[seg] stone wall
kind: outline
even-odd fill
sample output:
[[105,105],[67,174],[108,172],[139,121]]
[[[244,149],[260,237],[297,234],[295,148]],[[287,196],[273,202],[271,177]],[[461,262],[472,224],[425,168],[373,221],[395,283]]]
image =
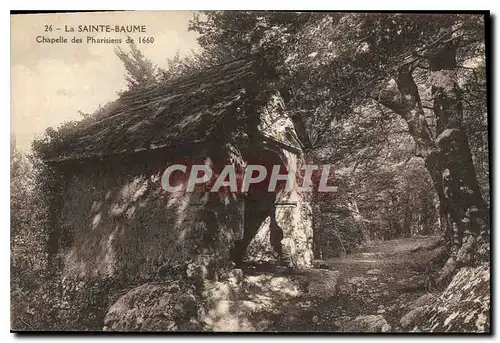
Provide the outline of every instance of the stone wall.
[[[138,279],[147,279],[155,275],[160,267],[167,265],[174,266],[187,263],[199,255],[208,253],[207,248],[215,249],[222,260],[227,260],[233,239],[234,229],[240,226],[241,216],[233,199],[223,199],[209,200],[209,193],[193,192],[166,193],[161,186],[161,176],[168,163],[168,159],[152,155],[150,159],[144,156],[140,161],[121,159],[111,159],[106,162],[84,164],[66,170],[66,181],[62,196],[60,251],[65,276],[110,277],[118,276],[133,280]],[[210,206],[217,206],[217,214],[214,218],[213,209],[209,210],[207,204],[210,200]],[[208,232],[214,224],[218,227],[214,232]]]
[[[275,212],[276,223],[283,231],[283,238],[281,242],[284,254],[295,268],[306,268],[311,266],[313,258],[313,248],[312,211],[310,202],[312,193],[299,192],[297,188],[300,177],[296,177],[292,189],[288,191],[284,190],[277,192]],[[299,143],[292,138],[296,136],[293,123],[286,113],[280,94],[275,94],[261,113],[261,122],[259,129],[267,136],[296,149],[298,153],[283,149],[279,152],[283,164],[289,172],[293,172],[299,175],[305,163]],[[271,259],[274,254],[269,242],[271,221],[268,216],[262,223],[248,249],[250,260],[265,259]]]

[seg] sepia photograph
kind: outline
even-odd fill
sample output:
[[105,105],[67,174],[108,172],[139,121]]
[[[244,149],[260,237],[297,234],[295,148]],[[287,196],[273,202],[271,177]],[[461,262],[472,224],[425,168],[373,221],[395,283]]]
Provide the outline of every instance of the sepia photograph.
[[491,333],[491,131],[491,20],[489,11],[340,12],[318,11],[219,11],[139,11],[11,12],[10,215],[10,331],[16,333],[74,332],[123,333],[348,333],[355,334]]

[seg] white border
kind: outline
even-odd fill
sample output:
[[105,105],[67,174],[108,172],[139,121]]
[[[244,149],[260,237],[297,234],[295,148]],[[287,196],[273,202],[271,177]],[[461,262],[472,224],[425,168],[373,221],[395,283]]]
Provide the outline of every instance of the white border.
[[[9,289],[9,218],[10,214],[9,201],[9,168],[10,120],[10,19],[8,10],[12,9],[23,10],[36,9],[53,10],[70,10],[76,7],[83,10],[97,9],[146,10],[254,9],[348,10],[488,10],[492,10],[492,15],[500,13],[498,0],[450,1],[423,0],[415,1],[404,1],[400,0],[386,1],[349,1],[315,0],[299,1],[295,0],[283,2],[267,0],[255,0],[246,2],[213,0],[208,2],[188,0],[167,3],[152,0],[128,1],[124,0],[120,1],[87,0],[78,4],[74,2],[58,0],[45,0],[43,1],[21,1],[10,3],[11,7],[1,11],[1,27],[0,36],[4,46],[2,55],[1,82],[1,89],[0,94],[3,106],[0,127],[4,131],[0,136],[0,156],[2,164],[0,182],[2,228],[0,241],[4,244],[1,250],[2,258],[1,269],[2,281],[1,285],[0,320],[2,338],[10,341],[15,339],[14,335],[10,334],[9,311],[10,294]],[[368,337],[360,335],[352,337],[327,336],[322,339],[339,341],[366,340],[371,339],[381,341],[393,338],[398,340],[411,338],[407,336],[388,336]],[[104,342],[105,339],[142,341],[151,340],[152,336],[129,337],[117,336],[106,336],[92,337],[78,337],[77,340]],[[163,339],[183,341],[195,339],[187,336],[155,336],[154,339]],[[460,337],[454,336],[444,337],[420,336],[427,341],[450,340],[455,340]],[[271,338],[283,340],[309,340],[317,336],[303,337],[275,336]],[[494,79],[498,82],[498,57],[496,54],[491,64],[495,65],[495,71]],[[65,340],[69,337],[41,337],[42,341]],[[500,121],[497,117],[494,121],[494,132],[498,135],[500,131]],[[494,46],[498,46],[497,22],[494,28]],[[500,99],[498,83],[492,95],[494,99]],[[498,151],[496,142],[491,148],[494,152],[494,159],[498,159]],[[204,340],[225,338],[221,336],[200,336]],[[464,336],[467,341],[473,341],[485,338]],[[496,241],[494,247],[498,249],[498,239],[500,235],[497,231],[494,235]],[[498,329],[497,320],[498,315],[494,315],[493,329]],[[266,341],[272,337],[254,337],[253,340]],[[497,201],[495,201],[494,212],[498,209]],[[0,6],[4,7],[7,3],[3,1]],[[490,113],[490,118],[497,114]],[[497,266],[497,258],[493,263]],[[494,309],[498,309],[495,302]]]

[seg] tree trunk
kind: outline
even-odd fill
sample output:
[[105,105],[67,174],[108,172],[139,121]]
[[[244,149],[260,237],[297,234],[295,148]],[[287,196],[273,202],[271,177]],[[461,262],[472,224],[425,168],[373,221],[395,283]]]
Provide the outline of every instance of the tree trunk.
[[448,210],[453,220],[459,227],[462,232],[469,231],[477,236],[487,229],[489,221],[487,206],[482,197],[473,163],[472,156],[463,122],[463,112],[460,89],[456,80],[456,55],[457,43],[449,42],[429,58],[430,67],[432,72],[431,81],[432,86],[431,90],[434,101],[433,109],[437,118],[437,127],[436,140],[439,150],[439,165],[442,176],[442,184],[444,195],[449,205]]
[[459,44],[452,39],[438,49],[428,56],[431,73],[431,91],[434,102],[433,109],[437,119],[436,140],[439,151],[437,166],[442,177],[441,184],[445,207],[451,218],[454,226],[452,253],[440,276],[441,280],[448,279],[458,267],[484,258],[488,255],[489,217],[489,210],[481,194],[463,121],[463,110],[461,94],[456,75],[456,52]]
[[[399,94],[379,97],[378,101],[400,115],[408,124],[409,132],[416,142],[416,154],[424,159],[426,168],[429,172],[439,198],[441,219],[446,225],[445,236],[451,248],[450,257],[440,276],[440,281],[448,280],[458,267],[468,264],[476,260],[475,252],[479,252],[479,257],[483,258],[489,254],[488,238],[489,234],[489,210],[481,195],[463,122],[463,113],[460,90],[455,75],[457,44],[451,41],[435,51],[428,58],[432,74],[431,80],[434,103],[433,109],[437,119],[436,139],[427,126],[418,90],[412,75],[413,68],[410,64],[402,65],[395,79]],[[480,244],[479,250],[476,243],[479,238]]]

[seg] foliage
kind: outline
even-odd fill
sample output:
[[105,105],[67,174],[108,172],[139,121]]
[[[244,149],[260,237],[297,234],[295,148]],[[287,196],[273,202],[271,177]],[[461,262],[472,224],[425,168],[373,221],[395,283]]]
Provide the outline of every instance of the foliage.
[[26,270],[21,274],[11,276],[11,327],[16,330],[34,331],[38,330],[69,331],[79,330],[83,331],[90,330],[101,330],[105,314],[112,301],[116,300],[119,291],[124,288],[120,280],[105,278],[90,281],[85,279],[71,279],[63,278],[60,273],[52,273],[45,269],[37,272]]
[[39,306],[46,299],[38,293],[43,284],[40,277],[47,266],[47,252],[46,248],[47,234],[42,224],[46,218],[46,213],[36,181],[38,175],[37,162],[35,158],[27,156],[16,148],[15,139],[11,138],[11,145],[11,284],[12,327],[33,330],[37,329],[42,320],[38,317],[41,313],[50,317],[49,307]]
[[413,140],[418,138],[408,131],[407,125],[393,110],[381,105],[381,97],[396,93],[390,81],[397,77],[399,68],[409,63],[413,64],[413,78],[416,82],[424,110],[426,125],[436,133],[436,118],[433,112],[428,58],[450,37],[450,26],[452,37],[461,43],[457,57],[465,107],[464,119],[483,196],[489,195],[484,72],[484,19],[478,15],[461,15],[333,13],[225,12],[206,12],[204,18],[194,17],[190,28],[200,34],[199,42],[206,54],[218,61],[237,57],[257,51],[272,51],[272,64],[281,72],[278,86],[285,97],[287,108],[297,123],[304,123],[310,144],[312,160],[338,164],[338,169],[351,171],[346,175],[351,178],[340,191],[352,198],[360,212],[352,215],[362,217],[361,221],[379,231],[374,237],[396,237],[411,234],[436,232],[440,225],[435,207],[438,201],[433,185],[423,163],[407,162],[419,153]]
[[152,84],[156,82],[156,77],[155,75],[156,71],[152,61],[146,58],[133,42],[129,43],[130,49],[129,54],[119,47],[116,48],[115,52],[118,57],[123,63],[126,73],[125,77],[128,84],[128,90],[138,87],[143,87],[149,84]]
[[43,233],[37,230],[36,221],[41,213],[41,209],[37,207],[37,200],[34,194],[34,173],[33,166],[29,159],[15,147],[15,141],[11,141],[11,178],[10,182],[11,192],[11,246],[12,250],[11,261],[11,265],[23,269],[41,268],[43,265],[43,247],[38,243],[42,238]]

